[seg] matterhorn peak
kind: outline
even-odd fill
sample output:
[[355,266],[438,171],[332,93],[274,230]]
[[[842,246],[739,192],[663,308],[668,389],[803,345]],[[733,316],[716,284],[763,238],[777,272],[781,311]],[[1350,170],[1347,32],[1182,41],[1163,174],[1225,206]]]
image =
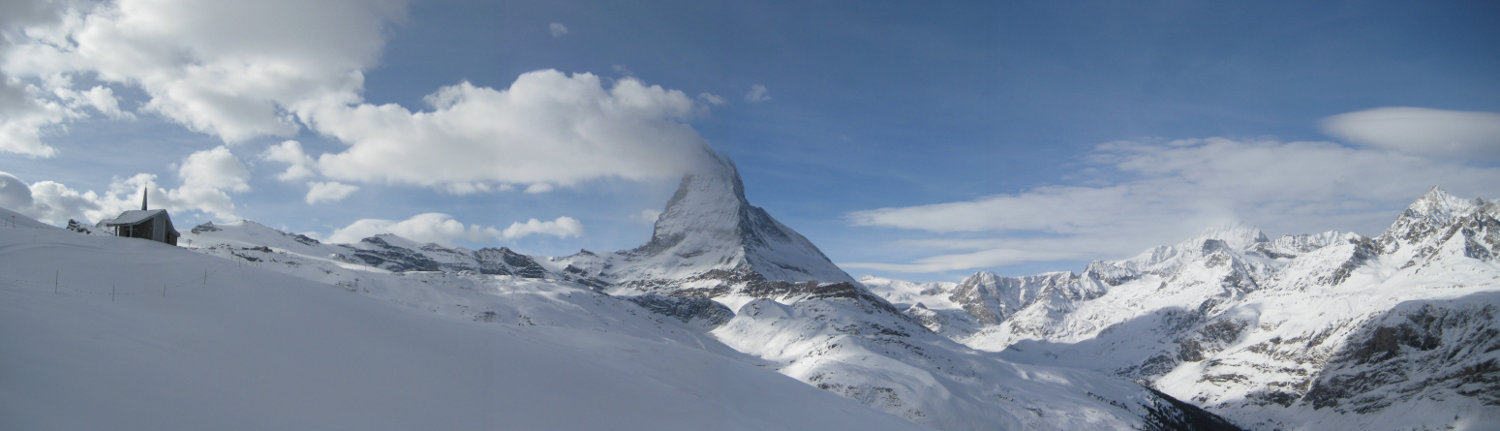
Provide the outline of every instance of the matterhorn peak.
[[633,280],[650,284],[665,280],[680,280],[736,274],[761,278],[770,281],[803,282],[854,282],[853,278],[836,266],[806,238],[774,219],[764,210],[749,203],[745,196],[743,183],[733,162],[723,155],[713,153],[706,164],[684,175],[677,190],[655,222],[652,239],[641,247],[621,253],[626,259],[615,272],[615,277],[624,282]]
[[722,236],[726,240],[738,239],[741,214],[751,207],[745,197],[743,184],[736,167],[728,158],[717,154],[712,154],[708,162],[684,175],[677,190],[655,222],[651,241],[642,248],[647,249],[662,249],[673,246],[690,235]]

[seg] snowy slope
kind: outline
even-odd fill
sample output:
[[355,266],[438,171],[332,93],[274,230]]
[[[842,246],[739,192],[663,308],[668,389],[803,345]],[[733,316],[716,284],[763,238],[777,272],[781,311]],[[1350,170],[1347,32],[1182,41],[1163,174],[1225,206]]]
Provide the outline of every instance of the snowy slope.
[[916,426],[759,368],[688,327],[575,285],[472,274],[465,281],[412,290],[427,283],[367,268],[352,270],[377,275],[355,289],[374,287],[428,306],[456,299],[526,314],[527,323],[514,314],[475,320],[472,313],[414,312],[328,284],[267,270],[291,265],[222,259],[148,241],[80,234],[19,222],[0,231],[0,429],[746,429],[912,429]]
[[[1092,263],[1082,274],[1053,274],[1016,278],[979,274],[957,285],[997,286],[989,290],[948,290],[952,305],[937,312],[962,312],[985,324],[970,332],[944,333],[975,348],[997,352],[1014,361],[1097,369],[1144,381],[1161,390],[1254,428],[1487,429],[1500,421],[1500,349],[1500,225],[1496,203],[1457,199],[1436,188],[1403,212],[1387,232],[1376,239],[1333,232],[1268,239],[1251,227],[1220,228],[1175,245],[1159,247],[1125,261]],[[1071,297],[1040,295],[1040,291],[1097,292]]]

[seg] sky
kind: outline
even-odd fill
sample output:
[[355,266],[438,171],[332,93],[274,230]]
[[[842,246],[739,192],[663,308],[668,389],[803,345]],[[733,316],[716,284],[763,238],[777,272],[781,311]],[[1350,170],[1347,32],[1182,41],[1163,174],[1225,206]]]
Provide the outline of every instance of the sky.
[[93,223],[137,206],[145,188],[153,208],[167,208],[178,227],[246,220],[339,243],[387,231],[421,241],[473,248],[506,246],[536,256],[630,249],[643,243],[681,175],[700,162],[704,147],[732,158],[743,176],[749,200],[809,238],[849,272],[915,280],[957,280],[980,270],[1009,275],[1081,270],[1090,260],[1123,258],[1230,223],[1256,226],[1271,236],[1337,230],[1377,236],[1408,204],[1436,185],[1461,198],[1500,198],[1500,5],[1493,2],[777,2],[687,1],[637,2],[397,0],[261,1],[125,0],[121,1],[0,1],[0,205],[57,225],[75,219]]

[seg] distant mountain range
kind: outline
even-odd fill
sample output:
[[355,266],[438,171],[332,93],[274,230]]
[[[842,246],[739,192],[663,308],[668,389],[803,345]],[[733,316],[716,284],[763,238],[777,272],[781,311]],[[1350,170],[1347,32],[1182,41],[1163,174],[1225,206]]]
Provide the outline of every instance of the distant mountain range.
[[1129,378],[1205,408],[1251,429],[1486,429],[1500,425],[1500,233],[1500,208],[1493,202],[1457,199],[1436,187],[1409,206],[1383,234],[1373,238],[1337,232],[1269,238],[1251,226],[1226,226],[1174,245],[1157,247],[1128,260],[1092,262],[1082,273],[1053,273],[1022,277],[1004,277],[982,272],[957,283],[922,284],[874,278],[861,281],[930,329],[976,349],[996,352],[1013,361],[1065,365],[1108,372]]

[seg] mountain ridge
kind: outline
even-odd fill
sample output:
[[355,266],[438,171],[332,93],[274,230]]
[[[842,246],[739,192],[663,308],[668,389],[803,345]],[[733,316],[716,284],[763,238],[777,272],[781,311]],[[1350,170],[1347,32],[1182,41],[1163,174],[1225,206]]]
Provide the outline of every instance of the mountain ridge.
[[[1212,229],[1185,242],[1157,247],[1124,261],[1092,261],[1083,272],[1007,278],[983,271],[928,296],[947,295],[947,306],[893,301],[933,330],[976,349],[1001,352],[1004,357],[1023,362],[1065,363],[1133,378],[1253,428],[1358,427],[1373,429],[1421,429],[1500,421],[1500,401],[1482,395],[1500,391],[1500,264],[1495,257],[1500,247],[1500,211],[1493,202],[1455,198],[1436,186],[1406,208],[1386,231],[1375,237],[1335,232],[1267,238],[1251,228]],[[1096,296],[1063,297],[1032,294],[1019,302],[1015,293],[1059,290],[1096,291]],[[1433,413],[1397,420],[1397,412],[1420,410]],[[895,291],[877,288],[876,294],[891,295]],[[993,289],[968,289],[964,286],[997,286]]]

